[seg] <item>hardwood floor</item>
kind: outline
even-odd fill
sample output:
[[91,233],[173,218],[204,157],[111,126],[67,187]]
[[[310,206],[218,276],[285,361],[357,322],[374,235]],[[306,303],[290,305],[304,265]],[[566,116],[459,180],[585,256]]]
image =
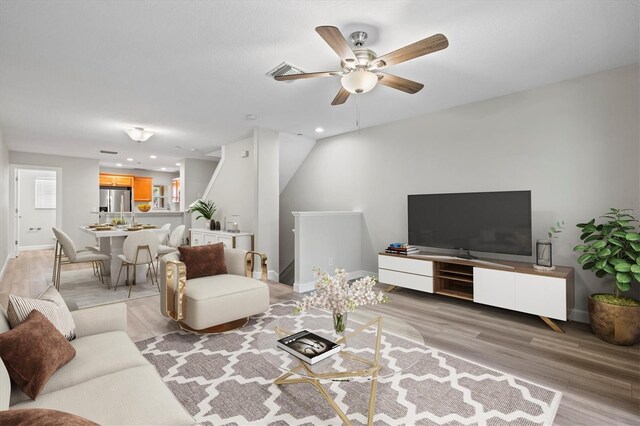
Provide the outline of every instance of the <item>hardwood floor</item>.
[[[467,359],[561,391],[563,395],[555,421],[559,425],[581,424],[585,425],[640,424],[640,345],[625,347],[610,345],[599,340],[592,334],[588,325],[568,322],[562,325],[567,334],[553,332],[538,317],[470,303],[465,301],[398,288],[390,296],[391,304],[376,306],[375,310],[399,317],[410,323],[421,332],[427,345]],[[33,297],[44,289],[51,278],[53,251],[24,252],[18,259],[12,259],[0,284],[0,303],[5,309],[9,293]],[[129,334],[134,341],[177,330],[177,325],[161,316],[158,309],[159,296],[127,301],[128,310]],[[271,303],[300,297],[287,285],[270,282]],[[69,264],[65,270],[73,268]]]

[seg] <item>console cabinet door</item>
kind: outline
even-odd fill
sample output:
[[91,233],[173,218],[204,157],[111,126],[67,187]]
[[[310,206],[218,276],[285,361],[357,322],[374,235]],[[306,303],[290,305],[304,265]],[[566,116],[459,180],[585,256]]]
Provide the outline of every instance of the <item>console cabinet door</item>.
[[199,246],[205,244],[204,240],[204,236],[202,233],[196,232],[191,232],[191,243],[190,241],[191,246]]
[[563,278],[550,277],[528,274],[516,273],[516,310],[527,313],[551,318],[566,321],[567,317],[567,309],[566,280]]
[[473,288],[474,298],[474,302],[514,310],[516,309],[515,290],[515,274],[512,272],[474,267]]

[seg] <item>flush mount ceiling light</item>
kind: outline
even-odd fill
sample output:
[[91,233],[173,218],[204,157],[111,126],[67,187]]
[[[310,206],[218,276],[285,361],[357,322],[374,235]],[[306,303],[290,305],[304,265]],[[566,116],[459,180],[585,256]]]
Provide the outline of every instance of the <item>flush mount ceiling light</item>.
[[141,127],[135,127],[124,130],[132,140],[139,142],[143,142],[149,139],[149,138],[155,134]]
[[151,160],[152,159],[156,159],[158,157],[155,155],[150,155]]
[[324,129],[321,127],[317,127],[315,130],[316,133],[320,133],[324,132]]
[[378,76],[371,71],[363,70],[356,70],[344,75],[341,79],[341,86],[347,91],[353,94],[359,94],[366,93],[373,89],[378,82]]

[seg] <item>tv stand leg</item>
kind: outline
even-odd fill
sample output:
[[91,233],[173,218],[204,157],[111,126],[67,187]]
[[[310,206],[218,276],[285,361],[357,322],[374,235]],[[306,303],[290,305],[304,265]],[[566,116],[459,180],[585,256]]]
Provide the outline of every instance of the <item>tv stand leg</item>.
[[547,317],[541,316],[540,317],[553,331],[561,333],[565,333],[565,331],[560,327],[551,319]]
[[383,291],[390,293],[394,291],[397,287],[396,285],[390,285]]

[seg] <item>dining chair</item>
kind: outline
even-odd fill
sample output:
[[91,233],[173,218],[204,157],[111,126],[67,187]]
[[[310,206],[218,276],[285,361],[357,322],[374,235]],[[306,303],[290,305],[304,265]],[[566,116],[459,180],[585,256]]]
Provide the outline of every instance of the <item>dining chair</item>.
[[[166,243],[169,234],[167,233],[160,233],[162,234],[158,234],[158,236],[159,244],[162,245]],[[165,230],[169,230],[171,229],[171,225],[170,223],[166,223],[159,228]]]
[[169,245],[160,245],[158,249],[157,262],[156,268],[159,269],[159,261],[161,257],[165,255],[170,253],[177,252],[178,248],[181,244],[185,229],[185,225],[180,225],[171,232],[169,239]]
[[[123,244],[123,253],[117,257],[122,261],[116,282],[115,291],[117,289],[123,267],[126,267],[126,281],[129,286],[129,297],[130,299],[132,287],[136,284],[136,266],[147,265],[150,269],[150,275],[152,283],[155,277],[155,283],[159,290],[156,268],[154,262],[157,255],[159,244],[157,235],[151,231],[135,231],[126,238]],[[133,265],[133,278],[129,281],[129,267]]]
[[[103,273],[105,261],[110,261],[111,257],[107,254],[102,253],[94,249],[78,250],[75,244],[69,236],[59,228],[53,227],[52,229],[56,239],[56,243],[54,255],[54,261],[52,281],[56,289],[60,289],[61,266],[65,264],[92,263],[94,270],[101,282],[105,283],[105,278]],[[109,282],[107,279],[107,287],[110,288]]]

